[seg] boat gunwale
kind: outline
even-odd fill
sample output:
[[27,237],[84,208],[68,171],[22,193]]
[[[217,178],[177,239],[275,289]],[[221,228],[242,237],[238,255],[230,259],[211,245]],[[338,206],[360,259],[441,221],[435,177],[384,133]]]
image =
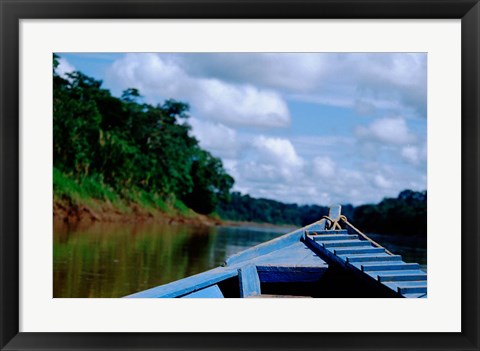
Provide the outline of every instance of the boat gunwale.
[[325,218],[315,222],[301,228],[295,230],[263,243],[257,245],[235,254],[226,259],[222,266],[226,267],[235,265],[252,260],[257,257],[262,256],[281,249],[294,243],[302,240],[305,236],[305,232],[317,226],[316,230],[323,230],[326,222]]
[[180,297],[202,289],[238,275],[238,269],[248,264],[256,258],[280,250],[303,240],[306,231],[316,228],[315,230],[324,230],[325,218],[295,230],[263,243],[259,244],[227,258],[221,266],[178,280],[125,296],[124,298],[169,298]]

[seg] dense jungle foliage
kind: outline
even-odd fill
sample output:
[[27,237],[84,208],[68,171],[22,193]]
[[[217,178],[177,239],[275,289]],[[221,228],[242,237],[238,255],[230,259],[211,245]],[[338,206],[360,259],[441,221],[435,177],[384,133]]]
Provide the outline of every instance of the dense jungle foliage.
[[386,198],[376,205],[362,205],[355,208],[353,214],[352,223],[365,232],[406,235],[411,236],[426,236],[427,232],[427,191],[417,192],[409,190],[403,190],[397,198]]
[[199,213],[211,213],[220,200],[227,200],[234,181],[224,170],[221,160],[200,148],[197,140],[189,134],[190,128],[187,122],[189,105],[169,99],[161,105],[153,106],[142,102],[138,89],[125,90],[121,98],[114,97],[108,90],[101,88],[102,82],[78,72],[69,73],[65,78],[57,74],[58,58],[55,54],[53,65],[53,107],[53,133],[54,187],[56,196],[68,192],[77,185],[89,196],[112,201],[118,197],[163,208],[166,203],[180,200],[190,208]]
[[249,195],[243,195],[238,192],[232,192],[230,202],[221,202],[217,208],[217,212],[221,218],[236,221],[261,222],[283,224],[292,224],[302,226],[309,224],[318,220],[324,215],[328,215],[329,209],[327,206],[312,205],[306,205],[300,206],[296,204],[287,204],[273,200],[260,198],[254,198]]
[[[374,233],[395,234],[413,236],[424,236],[427,232],[427,193],[406,190],[401,192],[397,198],[386,198],[377,204],[371,204],[355,207],[349,204],[342,206],[342,213],[358,228],[365,232]],[[237,221],[244,221],[263,222],[283,224],[292,224],[303,226],[318,220],[327,215],[329,210],[327,206],[286,204],[273,200],[253,198],[234,191],[231,196],[231,202],[221,202],[216,210],[221,218]]]

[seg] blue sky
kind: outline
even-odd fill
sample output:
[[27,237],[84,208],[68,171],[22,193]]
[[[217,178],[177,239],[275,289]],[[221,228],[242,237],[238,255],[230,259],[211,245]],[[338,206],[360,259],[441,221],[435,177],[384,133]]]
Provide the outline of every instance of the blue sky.
[[388,196],[397,196],[403,189],[426,190],[427,184],[427,55],[422,53],[115,53],[61,53],[59,73],[78,70],[103,82],[103,86],[119,97],[126,88],[138,88],[145,102],[156,104],[170,98],[188,102],[190,106],[192,133],[199,141],[200,145],[222,160],[226,169],[235,179],[234,189],[252,196],[269,198],[289,203],[330,205],[336,203],[351,203],[355,205],[377,202]]

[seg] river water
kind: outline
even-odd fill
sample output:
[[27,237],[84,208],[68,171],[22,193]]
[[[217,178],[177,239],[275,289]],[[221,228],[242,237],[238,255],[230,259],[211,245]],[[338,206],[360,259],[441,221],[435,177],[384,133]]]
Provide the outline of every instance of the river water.
[[[223,263],[226,258],[247,248],[269,240],[290,231],[288,228],[254,227],[212,227],[150,223],[123,224],[101,223],[85,227],[74,227],[58,224],[54,225],[53,248],[53,276],[54,280],[53,293],[56,298],[99,298],[120,297],[211,269]],[[377,235],[372,238],[396,253],[403,255],[407,262],[419,262],[426,270],[426,243],[420,240]]]

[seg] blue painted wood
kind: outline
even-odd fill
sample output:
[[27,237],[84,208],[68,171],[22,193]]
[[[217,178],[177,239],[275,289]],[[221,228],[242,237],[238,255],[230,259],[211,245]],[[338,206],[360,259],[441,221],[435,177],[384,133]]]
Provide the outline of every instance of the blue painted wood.
[[412,281],[410,282],[387,282],[383,284],[387,286],[401,294],[422,293],[427,293],[427,286],[425,281]]
[[407,287],[400,287],[398,288],[398,292],[403,295],[403,294],[412,293],[427,293],[427,287],[419,286],[411,286]]
[[398,263],[397,262],[394,262],[390,263],[385,263],[379,264],[375,263],[371,264],[361,264],[361,270],[364,271],[370,271],[374,270],[378,271],[385,270],[406,270],[419,269],[419,265],[416,263],[406,263],[402,262]]
[[182,298],[222,298],[224,297],[221,291],[217,285],[214,285],[195,292],[189,294],[181,297]]
[[321,220],[311,225],[309,228],[310,231],[321,231],[325,230],[326,226],[326,220],[324,219]]
[[377,275],[377,277],[378,281],[382,282],[397,281],[416,281],[427,280],[427,274],[423,273],[411,273],[409,274],[381,274]]
[[301,242],[297,242],[293,244],[280,249],[262,256],[256,257],[249,261],[258,265],[263,262],[275,265],[288,264],[293,264],[299,261],[305,257],[312,254],[310,250]]
[[310,230],[308,233],[308,235],[328,235],[343,234],[348,234],[348,232],[346,229],[342,229],[340,230]]
[[349,248],[345,248],[339,249],[328,248],[328,250],[332,251],[336,255],[357,254],[363,254],[370,253],[368,254],[381,253],[385,253],[385,249],[381,248],[369,247],[353,247]]
[[383,254],[373,254],[375,255],[368,254],[350,255],[344,256],[340,256],[350,263],[357,262],[376,262],[397,261],[402,261],[402,260],[401,256],[397,255],[389,255],[385,253],[381,253]]
[[410,270],[408,269],[405,269],[401,270],[393,270],[383,271],[385,270],[377,271],[372,271],[364,272],[367,274],[377,279],[379,275],[399,275],[406,274],[404,275],[413,274],[426,274],[425,272],[419,269],[414,269]]
[[218,283],[229,278],[237,276],[239,270],[235,268],[229,268],[219,267],[193,276],[192,276],[167,284],[156,287],[140,292],[125,297],[128,298],[170,298],[182,296],[190,293]]
[[404,293],[404,295],[403,296],[407,298],[427,298],[427,293]]
[[327,267],[326,262],[319,257],[302,242],[298,242],[296,243],[281,249],[259,257],[256,257],[248,262],[258,266],[262,265],[279,266],[316,266]]
[[317,281],[324,274],[328,267],[327,263],[319,257],[302,242],[299,242],[284,248],[254,259],[249,262],[257,265],[257,269],[261,282],[306,282]]
[[335,221],[338,220],[341,214],[341,205],[333,205],[335,206],[331,206],[329,210],[329,217],[333,220]]
[[279,250],[300,241],[304,236],[306,231],[315,230],[321,230],[318,228],[324,227],[325,219],[318,222],[299,229],[284,235],[278,238],[274,239],[241,252],[228,258],[223,265],[227,266],[231,266],[239,264],[250,260],[257,257],[268,254],[275,251]]
[[257,271],[259,276],[260,282],[278,283],[295,282],[316,282],[324,275],[328,268],[326,264],[325,266],[257,266]]
[[316,235],[311,237],[316,241],[320,242],[331,241],[350,240],[358,240],[358,235],[338,234],[328,235],[330,234],[327,234],[323,235]]
[[334,241],[320,242],[322,246],[326,248],[331,247],[339,248],[342,247],[370,247],[372,246],[369,241],[351,240],[343,240],[339,241]]
[[260,282],[256,267],[252,263],[239,269],[238,271],[240,290],[240,297],[244,298],[245,297],[259,295],[261,294]]
[[417,286],[427,287],[427,282],[426,280],[423,280],[419,281],[402,281],[394,282],[397,286],[402,287],[407,287],[412,286],[419,287]]
[[[426,273],[421,271],[418,264],[412,264],[403,262],[401,256],[387,254],[384,248],[380,248],[374,247],[368,240],[343,240],[339,241],[333,240],[321,240],[322,235],[307,235],[304,240],[307,246],[311,248],[314,252],[318,252],[322,259],[326,259],[327,263],[334,263],[366,279],[372,279],[397,293],[401,297],[408,297],[417,298],[426,296]],[[417,278],[420,278],[419,281],[423,281],[425,286],[419,285]]]

